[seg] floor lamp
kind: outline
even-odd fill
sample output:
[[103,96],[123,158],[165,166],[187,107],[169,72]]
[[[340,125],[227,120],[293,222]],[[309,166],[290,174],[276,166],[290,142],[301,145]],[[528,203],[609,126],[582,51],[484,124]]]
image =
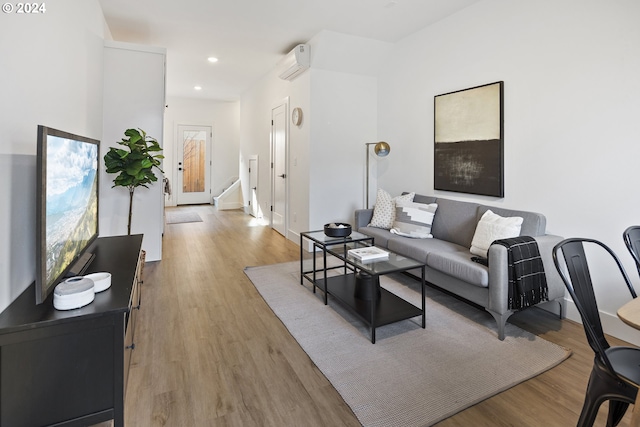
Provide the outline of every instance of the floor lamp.
[[366,202],[365,209],[369,209],[369,150],[371,145],[375,145],[374,150],[375,154],[380,157],[384,157],[388,155],[390,151],[390,147],[389,144],[383,141],[378,142],[370,143],[365,143],[366,151]]

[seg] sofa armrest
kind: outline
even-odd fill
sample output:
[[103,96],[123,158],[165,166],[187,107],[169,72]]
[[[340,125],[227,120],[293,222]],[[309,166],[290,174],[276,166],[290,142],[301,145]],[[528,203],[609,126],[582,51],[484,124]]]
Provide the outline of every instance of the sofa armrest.
[[355,212],[355,219],[354,230],[357,231],[362,227],[366,227],[371,221],[373,214],[373,209],[357,209]]
[[535,237],[538,244],[539,249],[543,262],[548,288],[548,297],[550,301],[553,300],[564,297],[566,292],[564,283],[554,264],[552,252],[555,245],[564,239],[563,237],[555,235],[546,235]]
[[[489,294],[488,309],[494,312],[501,314],[509,312],[508,305],[508,293],[507,248],[501,245],[491,245],[489,249]],[[557,271],[553,262],[552,255],[552,248],[564,238],[553,235],[534,236],[538,246],[543,263],[548,287],[548,297],[550,301],[560,298],[564,296],[564,284]]]

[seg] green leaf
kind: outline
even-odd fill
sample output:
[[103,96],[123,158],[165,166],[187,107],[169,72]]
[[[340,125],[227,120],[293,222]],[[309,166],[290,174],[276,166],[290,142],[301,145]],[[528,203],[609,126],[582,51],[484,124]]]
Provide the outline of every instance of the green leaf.
[[134,137],[139,138],[141,137],[140,132],[136,129],[128,129],[123,133],[130,138]]
[[123,140],[115,142],[120,148],[110,147],[104,158],[104,163],[108,174],[117,174],[113,180],[113,187],[126,187],[132,192],[138,187],[142,187],[149,188],[147,184],[159,181],[152,169],[155,168],[162,173],[164,172],[159,167],[164,156],[160,153],[163,149],[155,138],[149,137],[143,129],[125,129]]
[[139,174],[142,168],[141,162],[140,161],[136,161],[135,163],[128,164],[125,170],[127,174],[135,177]]

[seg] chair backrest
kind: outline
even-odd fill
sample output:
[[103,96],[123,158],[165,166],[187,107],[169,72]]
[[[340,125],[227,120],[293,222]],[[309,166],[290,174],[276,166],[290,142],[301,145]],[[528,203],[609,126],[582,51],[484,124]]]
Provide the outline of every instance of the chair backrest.
[[637,270],[640,275],[640,226],[629,226],[623,233],[623,237],[624,241],[636,264]]
[[[580,314],[588,341],[592,349],[612,372],[614,371],[604,351],[610,346],[605,337],[602,327],[590,272],[584,248],[585,243],[597,245],[604,249],[614,259],[631,295],[635,298],[635,291],[623,267],[618,258],[612,250],[601,242],[591,239],[574,238],[563,240],[554,247],[553,252],[554,263],[564,283]],[[559,261],[560,251],[565,261],[566,271],[562,266]]]

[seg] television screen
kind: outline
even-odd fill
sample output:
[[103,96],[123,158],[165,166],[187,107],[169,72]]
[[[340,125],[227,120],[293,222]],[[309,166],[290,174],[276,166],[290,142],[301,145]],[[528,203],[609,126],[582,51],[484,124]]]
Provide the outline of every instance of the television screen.
[[91,256],[86,251],[98,235],[98,185],[99,141],[46,127],[38,126],[38,162],[37,239],[36,303],[42,303],[47,297],[55,286],[67,276],[80,274]]

